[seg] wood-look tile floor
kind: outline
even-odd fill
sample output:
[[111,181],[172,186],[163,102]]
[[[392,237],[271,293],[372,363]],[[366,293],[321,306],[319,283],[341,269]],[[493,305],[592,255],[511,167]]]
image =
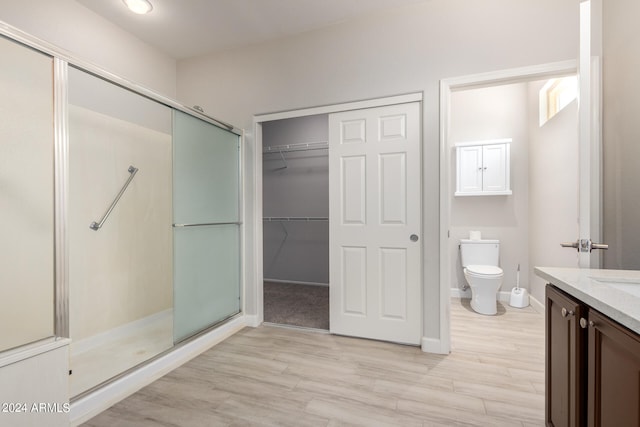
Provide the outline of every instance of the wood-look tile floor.
[[466,300],[452,299],[452,353],[447,356],[422,353],[419,348],[292,329],[266,326],[247,328],[90,420],[85,426],[331,426],[526,426],[544,426],[544,316],[531,308],[517,309],[500,304],[497,316],[484,316],[474,313]]

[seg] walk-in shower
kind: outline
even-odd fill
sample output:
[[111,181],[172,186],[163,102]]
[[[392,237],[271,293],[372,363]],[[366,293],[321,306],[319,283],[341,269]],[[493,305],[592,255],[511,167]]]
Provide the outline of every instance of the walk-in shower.
[[71,66],[69,73],[69,316],[71,343],[71,395],[75,396],[171,348],[177,343],[240,311],[240,139],[237,134],[145,97]]
[[0,151],[0,294],[4,307],[0,312],[0,358],[45,339],[70,338],[69,397],[78,397],[173,348],[241,311],[241,199],[241,131],[143,88],[70,58],[61,58],[49,47],[29,46],[0,35],[0,54],[3,58],[0,85],[6,102],[1,102]]

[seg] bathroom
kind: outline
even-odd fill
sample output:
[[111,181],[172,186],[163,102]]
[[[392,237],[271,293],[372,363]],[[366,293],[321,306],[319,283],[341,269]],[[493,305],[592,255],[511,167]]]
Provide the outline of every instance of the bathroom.
[[[529,292],[531,305],[541,310],[544,299],[544,282],[532,273],[535,265],[576,266],[576,251],[560,247],[560,243],[575,241],[577,236],[578,180],[578,151],[577,102],[574,97],[553,116],[541,125],[541,115],[545,115],[548,90],[540,90],[556,87],[561,80],[547,84],[551,79],[546,79],[453,91],[451,97],[449,147],[451,161],[449,166],[450,188],[450,235],[449,244],[451,291],[453,297],[471,298],[461,263],[459,244],[461,239],[469,239],[471,231],[479,232],[482,239],[500,240],[499,264],[503,272],[502,284],[498,292],[498,314],[504,313],[504,306],[508,304],[518,276],[520,286]],[[456,143],[510,138],[510,195],[454,196],[456,181]]]

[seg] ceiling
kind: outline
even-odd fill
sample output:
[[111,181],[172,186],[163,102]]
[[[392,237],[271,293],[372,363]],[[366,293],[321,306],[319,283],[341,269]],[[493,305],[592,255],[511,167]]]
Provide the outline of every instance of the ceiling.
[[174,58],[179,59],[202,55],[290,36],[340,23],[367,14],[407,5],[425,2],[430,0],[151,0],[154,10],[146,15],[137,15],[129,11],[121,0],[76,0],[76,1],[147,43],[154,46]]

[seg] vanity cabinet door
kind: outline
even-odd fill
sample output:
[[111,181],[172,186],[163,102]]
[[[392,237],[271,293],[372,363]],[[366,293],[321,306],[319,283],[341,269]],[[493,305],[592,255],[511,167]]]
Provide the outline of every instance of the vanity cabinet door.
[[589,321],[588,354],[588,423],[589,427],[595,427],[599,426],[634,427],[640,426],[640,339],[638,335],[613,322],[603,315],[591,310],[588,317]]
[[546,400],[545,417],[547,426],[562,427],[576,427],[585,425],[586,379],[585,375],[586,369],[585,363],[586,347],[585,330],[580,327],[579,319],[585,315],[586,307],[563,292],[551,286],[546,286],[546,293]]

